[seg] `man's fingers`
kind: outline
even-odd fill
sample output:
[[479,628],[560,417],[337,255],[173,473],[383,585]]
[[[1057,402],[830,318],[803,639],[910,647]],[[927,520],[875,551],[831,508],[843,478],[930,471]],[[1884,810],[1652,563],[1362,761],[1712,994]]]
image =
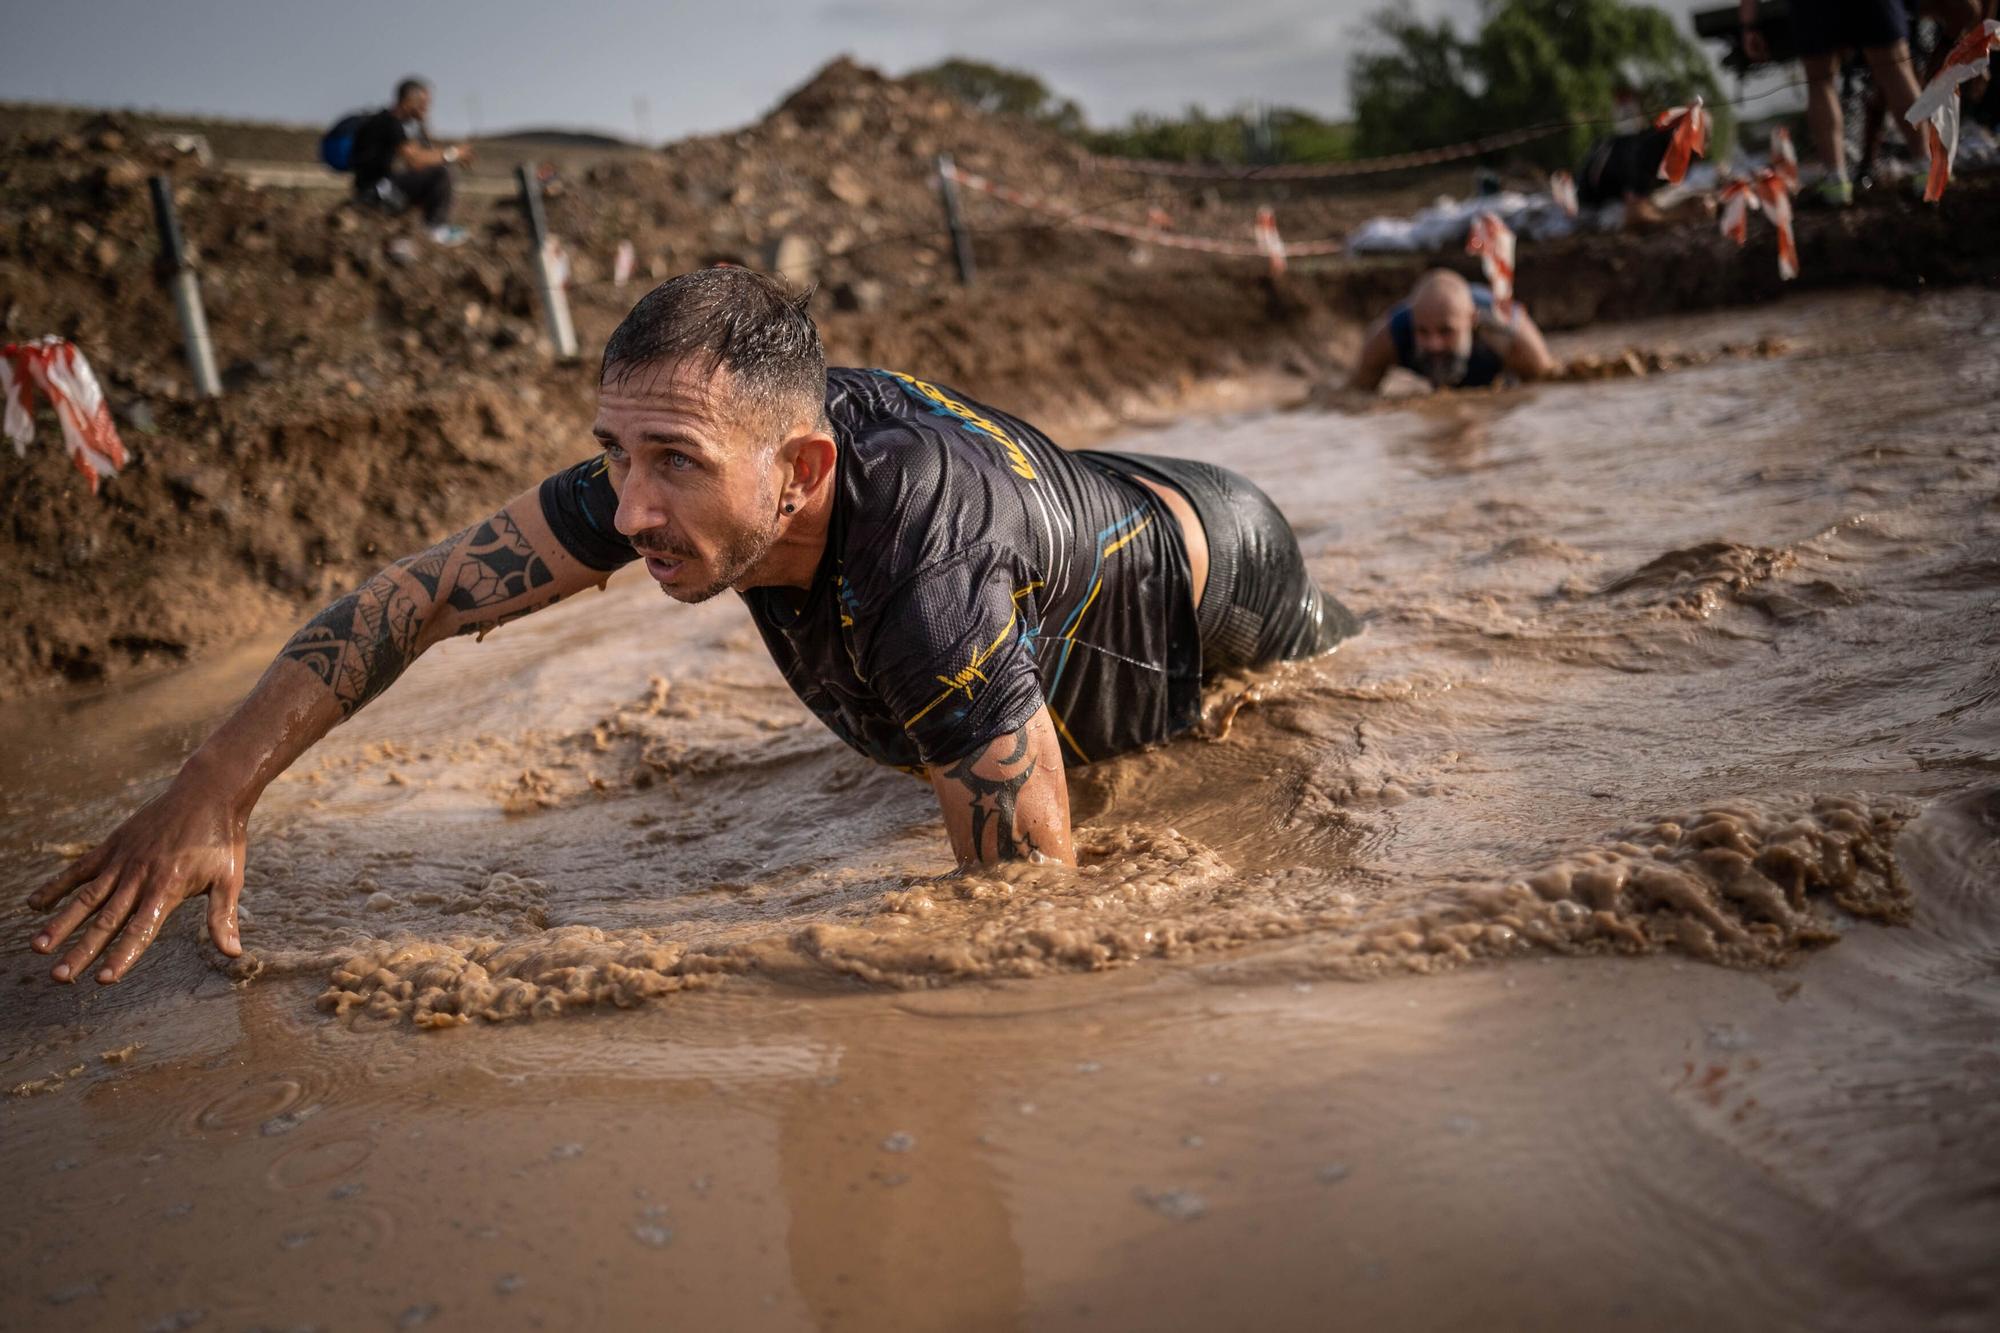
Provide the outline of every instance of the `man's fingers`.
[[141,899],[116,943],[106,955],[96,978],[101,984],[120,980],[134,963],[156,939],[165,921],[179,903],[156,880]]
[[108,844],[101,844],[88,853],[76,859],[64,870],[30,894],[28,900],[30,906],[38,910],[47,909],[77,886],[98,874],[109,855]]
[[241,871],[239,867],[210,887],[207,918],[209,933],[217,948],[228,957],[237,957],[242,953],[237,915],[237,905],[242,883]]
[[136,879],[128,876],[94,915],[51,973],[57,981],[72,981],[87,967],[124,923],[139,896],[139,885]]
[[31,947],[42,953],[52,952],[94,911],[110,897],[120,875],[119,867],[102,872],[93,881],[83,885],[57,915],[51,918],[31,942]]

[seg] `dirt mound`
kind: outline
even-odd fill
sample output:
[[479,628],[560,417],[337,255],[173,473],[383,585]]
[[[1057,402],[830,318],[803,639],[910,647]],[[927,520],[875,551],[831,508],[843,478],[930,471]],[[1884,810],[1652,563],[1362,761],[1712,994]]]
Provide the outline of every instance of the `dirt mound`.
[[[584,364],[555,365],[540,335],[524,219],[512,198],[468,195],[459,209],[474,242],[440,250],[413,223],[355,209],[336,191],[263,189],[157,135],[152,118],[26,115],[0,147],[0,336],[10,341],[54,333],[76,340],[96,366],[136,461],[92,498],[46,435],[23,459],[0,450],[1,697],[68,681],[94,681],[288,620],[397,555],[474,518],[588,448],[593,353],[649,281],[722,259],[822,284],[818,313],[835,362],[909,366],[1067,430],[1104,426],[1207,377],[1277,365],[1304,377],[1325,373],[1360,321],[1407,288],[1423,257],[1301,266],[1281,288],[1260,277],[1257,261],[1189,255],[1062,227],[984,197],[967,199],[982,276],[969,290],[955,282],[932,178],[935,155],[1073,207],[1140,219],[1162,207],[1190,232],[1247,236],[1254,199],[1088,172],[1073,146],[1037,126],[981,115],[930,89],[838,60],[744,131],[689,139],[653,153],[561,158],[546,208],[572,259],[572,297]],[[1738,252],[1706,230],[1655,237],[1591,237],[1522,251],[1521,292],[1549,326],[1764,298],[1778,290],[1768,254]],[[1958,182],[1940,210],[1900,205],[1799,221],[1808,282],[1962,280],[1993,274],[1979,243],[2000,203],[1992,180]],[[147,176],[168,175],[199,274],[228,394],[209,404],[188,393],[171,303],[157,279]],[[1384,195],[1298,195],[1283,207],[1297,238],[1383,205]],[[246,126],[227,141],[297,152],[302,130]],[[638,254],[638,282],[614,288],[610,260],[622,241]]]

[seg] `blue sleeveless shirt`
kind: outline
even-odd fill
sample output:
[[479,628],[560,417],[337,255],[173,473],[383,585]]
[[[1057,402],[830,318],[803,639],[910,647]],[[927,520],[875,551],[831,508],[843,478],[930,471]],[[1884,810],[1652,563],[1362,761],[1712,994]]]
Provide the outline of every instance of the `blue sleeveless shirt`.
[[[1388,326],[1400,366],[1422,375],[1418,358],[1412,311],[1408,300],[1397,304],[1391,311]],[[1457,387],[1484,387],[1495,383],[1505,371],[1500,356],[1478,338],[1475,332],[1466,378]],[[1470,286],[1478,318],[1485,319],[1493,314],[1493,299],[1490,287],[1473,282]]]

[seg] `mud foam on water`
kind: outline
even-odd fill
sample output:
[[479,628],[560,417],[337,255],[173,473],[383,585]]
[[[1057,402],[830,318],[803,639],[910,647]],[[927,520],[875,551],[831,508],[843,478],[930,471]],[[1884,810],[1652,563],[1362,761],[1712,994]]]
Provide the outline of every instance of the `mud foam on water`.
[[[1619,331],[1608,345],[1691,348],[1682,371],[1390,405],[1188,422],[1121,444],[1231,465],[1279,497],[1320,580],[1364,616],[1365,632],[1322,660],[1215,682],[1196,735],[1068,775],[1082,866],[955,874],[929,787],[851,756],[799,708],[730,599],[680,609],[633,577],[490,635],[443,645],[268,792],[252,824],[242,961],[221,960],[185,909],[126,983],[56,988],[23,949],[1,978],[8,1157],[21,1202],[0,1231],[25,1276],[0,1295],[7,1326],[647,1326],[667,1307],[690,1325],[787,1328],[1090,1327],[1323,1327],[1332,1308],[1360,1327],[1993,1328],[2000,1210],[2000,446],[2000,294],[1865,294]],[[277,645],[98,698],[12,707],[0,750],[0,879],[19,894],[147,795]],[[1706,343],[1782,338],[1783,358],[1703,358]]]
[[[1245,470],[1284,498],[1317,574],[1365,615],[1368,631],[1323,660],[1217,683],[1197,736],[1070,774],[1083,866],[953,876],[927,788],[849,756],[793,702],[729,598],[692,610],[659,605],[639,579],[476,644],[453,644],[267,800],[266,892],[252,896],[256,949],[234,972],[332,975],[319,1006],[333,1016],[437,1025],[659,1003],[691,989],[744,986],[915,988],[1277,947],[1338,977],[1421,971],[1522,953],[1676,952],[1732,966],[1779,967],[1863,921],[1907,922],[1912,900],[1892,855],[1896,831],[1939,785],[1907,767],[1903,740],[1989,724],[1962,702],[1986,677],[1966,634],[1994,638],[1975,612],[1996,545],[1994,454],[1961,417],[1887,412],[1848,371],[1839,330],[1805,328],[1782,362],[1720,363],[1682,377],[1427,402],[1355,419],[1308,413],[1163,433],[1136,446],[1208,456]],[[1924,308],[1903,326],[1910,376],[1953,382],[1970,372],[1969,297]],[[1792,399],[1811,399],[1837,431],[1801,439]]]
[[[1683,951],[1708,962],[1771,966],[1838,939],[1846,922],[1907,922],[1912,898],[1896,869],[1890,846],[1909,810],[1899,803],[1824,796],[1807,802],[1705,809],[1683,820],[1665,819],[1556,859],[1524,879],[1505,884],[1432,885],[1414,913],[1401,902],[1368,910],[1314,899],[1298,872],[1242,878],[1214,853],[1172,832],[1093,828],[1081,842],[1078,873],[1032,867],[936,879],[879,892],[857,923],[815,921],[789,930],[693,945],[648,931],[569,926],[504,937],[386,941],[342,961],[318,1004],[329,1013],[409,1020],[419,1026],[543,1017],[600,1004],[625,1008],[748,975],[808,984],[842,976],[899,988],[1107,967],[1309,937],[1328,973],[1353,978],[1395,969],[1419,972],[1541,948],[1563,953]],[[496,873],[478,896],[485,913],[496,903],[546,898],[546,886]]]

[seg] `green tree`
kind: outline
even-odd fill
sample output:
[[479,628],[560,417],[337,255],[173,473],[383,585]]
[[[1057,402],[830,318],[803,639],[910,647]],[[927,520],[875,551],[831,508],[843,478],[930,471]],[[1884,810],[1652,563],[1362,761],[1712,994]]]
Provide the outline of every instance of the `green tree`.
[[1393,9],[1380,12],[1371,23],[1377,46],[1359,51],[1350,60],[1350,94],[1355,113],[1355,150],[1362,156],[1375,156],[1433,146],[1466,137],[1465,127],[1479,121],[1479,79],[1470,62],[1470,51],[1447,18],[1433,27]]
[[1354,128],[1351,122],[1331,122],[1296,108],[1275,107],[1269,111],[1268,118],[1276,139],[1275,160],[1281,162],[1328,162],[1354,157]]
[[1190,106],[1180,118],[1167,118],[1144,113],[1135,114],[1125,127],[1087,133],[1083,142],[1095,152],[1111,156],[1126,156],[1161,160],[1241,163],[1246,157],[1245,129],[1241,117],[1211,116],[1201,106]]
[[1487,0],[1480,32],[1462,40],[1447,21],[1432,28],[1391,9],[1373,20],[1374,44],[1353,58],[1350,67],[1359,151],[1371,155],[1437,146],[1510,129],[1566,120],[1592,122],[1522,147],[1521,151],[1551,165],[1571,164],[1610,126],[1620,89],[1629,90],[1649,112],[1684,103],[1697,93],[1709,101],[1714,119],[1714,155],[1733,140],[1733,117],[1721,101],[1714,68],[1701,48],[1658,9],[1619,0]]
[[1025,72],[955,56],[932,66],[912,71],[908,77],[930,85],[987,114],[1020,117],[1050,126],[1060,133],[1075,135],[1084,131],[1082,110],[1073,100],[1057,97],[1039,78]]
[[1167,160],[1239,164],[1255,161],[1328,161],[1352,155],[1352,127],[1344,122],[1329,122],[1299,108],[1273,107],[1212,114],[1196,104],[1177,118],[1138,113],[1125,126],[1104,130],[1089,129],[1076,102],[1055,95],[1037,76],[1021,71],[957,56],[909,73],[909,78],[930,85],[986,114],[1019,117],[1043,124],[1101,154]]
[[1318,162],[1342,159],[1352,154],[1352,132],[1346,123],[1329,122],[1298,108],[1243,109],[1223,115],[1212,115],[1197,104],[1176,119],[1138,113],[1124,127],[1083,133],[1080,140],[1093,151],[1105,155],[1176,161],[1239,164],[1258,162]]

